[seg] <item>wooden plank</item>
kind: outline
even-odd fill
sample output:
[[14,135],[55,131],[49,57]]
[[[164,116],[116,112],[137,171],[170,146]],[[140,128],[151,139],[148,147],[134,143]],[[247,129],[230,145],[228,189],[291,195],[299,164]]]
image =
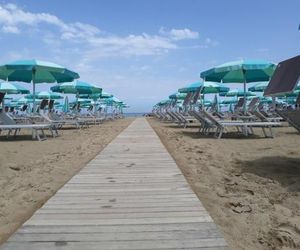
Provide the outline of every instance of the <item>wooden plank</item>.
[[122,250],[149,249],[227,249],[226,243],[212,219],[186,181],[176,164],[145,119],[137,119],[98,155],[89,163],[37,211],[0,249],[7,250],[21,249],[25,250],[46,249],[89,249]]

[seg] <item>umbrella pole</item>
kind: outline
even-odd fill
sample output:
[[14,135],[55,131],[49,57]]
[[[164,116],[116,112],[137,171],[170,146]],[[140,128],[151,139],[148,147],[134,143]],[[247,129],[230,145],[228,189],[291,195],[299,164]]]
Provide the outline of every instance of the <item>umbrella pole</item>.
[[35,100],[35,78],[36,70],[34,67],[32,70],[32,77],[33,91],[33,111],[35,114],[36,109]]
[[244,115],[246,115],[246,83],[247,85],[246,80],[245,73],[246,73],[244,69],[243,68],[244,83],[244,96],[243,111]]

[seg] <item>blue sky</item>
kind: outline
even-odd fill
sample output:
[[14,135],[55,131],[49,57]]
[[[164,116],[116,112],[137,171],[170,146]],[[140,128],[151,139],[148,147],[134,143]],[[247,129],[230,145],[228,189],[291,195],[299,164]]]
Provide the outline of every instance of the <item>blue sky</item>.
[[[80,0],[46,0],[44,1],[10,1],[0,2],[0,41],[1,45],[0,64],[19,59],[35,58],[58,63],[78,72],[82,80],[94,83],[128,103],[131,107],[129,112],[138,112],[149,111],[153,105],[186,84],[199,80],[199,72],[222,63],[238,59],[263,59],[276,62],[299,54],[300,49],[299,14],[300,0],[254,0],[250,1],[232,0],[223,1],[167,0],[130,0],[124,1],[109,0],[105,1],[93,0],[86,1]],[[53,85],[41,84],[36,88],[43,91]]]

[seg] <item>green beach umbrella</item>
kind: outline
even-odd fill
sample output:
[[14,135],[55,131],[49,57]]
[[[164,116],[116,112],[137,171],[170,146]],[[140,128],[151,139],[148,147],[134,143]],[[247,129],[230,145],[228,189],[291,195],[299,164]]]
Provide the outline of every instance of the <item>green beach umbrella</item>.
[[266,81],[264,82],[260,82],[256,84],[251,87],[248,88],[248,91],[255,92],[264,92],[264,91],[267,87],[269,83],[270,82]]
[[178,89],[178,92],[183,93],[196,92],[200,87],[201,89],[201,87],[203,83],[203,81],[198,81],[200,82],[196,82],[189,84],[186,86],[182,88]]
[[[29,103],[33,104],[34,100],[33,102],[33,99],[29,98],[26,98],[24,95],[23,97],[13,100],[10,102],[17,103],[18,105],[31,104]],[[36,103],[40,103],[42,101],[40,100],[35,100]]]
[[186,99],[185,98],[187,94],[185,93],[181,93],[177,92],[169,96],[169,99],[173,99],[180,100]]
[[165,105],[170,104],[171,99],[170,101],[170,99],[166,99],[161,101],[156,105],[160,106],[164,106]]
[[81,98],[76,99],[78,100],[69,103],[69,105],[73,105],[78,103],[83,104],[91,104],[92,100],[91,99]]
[[0,82],[0,92],[8,94],[29,94],[30,92],[30,91],[23,87],[15,83],[5,82]]
[[265,103],[272,103],[273,101],[271,97],[262,97],[261,99],[260,97],[260,102]]
[[233,98],[235,99],[227,99],[222,101],[221,104],[227,104],[225,105],[230,104],[236,104],[237,103],[237,99]]
[[221,95],[219,96],[232,97],[245,97],[256,96],[256,94],[252,92],[248,91],[244,92],[243,90],[236,89],[232,89],[234,90],[231,90],[226,93],[223,92],[219,94]]
[[[61,99],[65,98],[61,95],[60,94],[48,91],[40,91],[42,92],[38,92],[35,94],[35,98],[38,99],[45,99],[52,100]],[[34,94],[30,94],[25,96],[27,98],[33,99]]]
[[[8,81],[17,81],[30,83],[31,81],[33,85],[33,95],[35,95],[35,84],[40,83],[54,83],[69,82],[80,77],[76,72],[71,71],[64,67],[60,65],[54,63],[43,61],[32,59],[34,60],[22,60],[14,61],[10,63],[0,66],[0,79]],[[33,107],[35,110],[35,96],[33,96]]]
[[101,94],[102,90],[103,89],[99,87],[89,83],[78,80],[77,80],[73,82],[67,82],[51,87],[51,91],[56,92],[68,94],[76,94],[78,98],[80,94]]
[[218,83],[212,82],[210,82],[204,81],[201,87],[201,93],[206,94],[210,94],[223,92],[227,92],[231,89],[230,88]]
[[[222,64],[216,67],[210,69],[201,73],[200,77],[206,81],[220,82],[225,83],[244,83],[244,88],[245,98],[246,100],[246,87],[247,83],[263,81],[269,81],[274,72],[276,68],[276,65],[272,63],[267,61],[257,60],[238,60],[240,61],[235,61]],[[244,112],[246,112],[246,103],[244,103]]]
[[183,93],[195,92],[201,88],[201,93],[206,94],[214,93],[225,92],[229,91],[230,88],[227,87],[221,84],[214,82],[200,81],[188,85],[184,87],[179,89],[178,92]]

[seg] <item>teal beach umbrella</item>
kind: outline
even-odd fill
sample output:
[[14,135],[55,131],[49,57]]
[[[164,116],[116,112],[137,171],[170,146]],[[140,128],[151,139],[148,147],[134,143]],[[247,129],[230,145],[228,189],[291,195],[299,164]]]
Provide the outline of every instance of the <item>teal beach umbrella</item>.
[[182,88],[178,89],[178,92],[183,93],[195,92],[196,91],[200,88],[201,88],[201,87],[203,83],[202,79],[201,81],[192,83]]
[[227,104],[225,105],[230,104],[236,104],[237,103],[237,99],[233,98],[235,99],[227,99],[222,101],[221,104]]
[[244,92],[243,90],[236,89],[232,89],[234,90],[231,90],[226,93],[222,92],[221,94],[220,92],[220,96],[231,97],[244,97],[255,96],[257,95],[253,92],[248,91]]
[[181,93],[177,92],[169,96],[169,99],[173,99],[180,100],[186,99],[185,98],[187,94],[185,93]]
[[78,80],[77,80],[73,82],[67,82],[51,87],[51,91],[56,92],[68,94],[76,94],[78,98],[79,96],[79,94],[97,94],[97,93],[101,94],[102,90],[103,89],[99,87],[89,83]]
[[[50,100],[61,99],[65,98],[63,96],[57,93],[52,92],[48,91],[40,91],[42,92],[38,92],[35,94],[35,98],[38,99],[46,99]],[[25,96],[27,98],[33,99],[34,94],[30,94]]]
[[79,75],[75,72],[71,71],[64,67],[60,65],[54,63],[37,60],[33,59],[34,60],[22,60],[14,61],[10,63],[0,66],[0,79],[8,81],[17,81],[30,83],[31,81],[33,85],[33,107],[35,110],[35,84],[40,83],[53,83],[57,82],[57,83],[73,81],[75,79],[79,78]]
[[248,88],[248,91],[255,92],[264,92],[264,91],[267,87],[269,83],[270,82],[266,81],[264,82],[260,82],[256,84],[251,87]]
[[23,87],[15,83],[5,82],[0,82],[0,92],[8,94],[29,94],[30,92],[30,91]]
[[[210,69],[201,73],[200,77],[206,81],[220,82],[227,83],[244,83],[244,88],[245,98],[246,100],[246,87],[247,83],[263,81],[269,81],[274,72],[276,68],[276,65],[272,63],[267,61],[257,60],[240,60],[226,63]],[[246,112],[246,103],[244,103],[244,112]]]

